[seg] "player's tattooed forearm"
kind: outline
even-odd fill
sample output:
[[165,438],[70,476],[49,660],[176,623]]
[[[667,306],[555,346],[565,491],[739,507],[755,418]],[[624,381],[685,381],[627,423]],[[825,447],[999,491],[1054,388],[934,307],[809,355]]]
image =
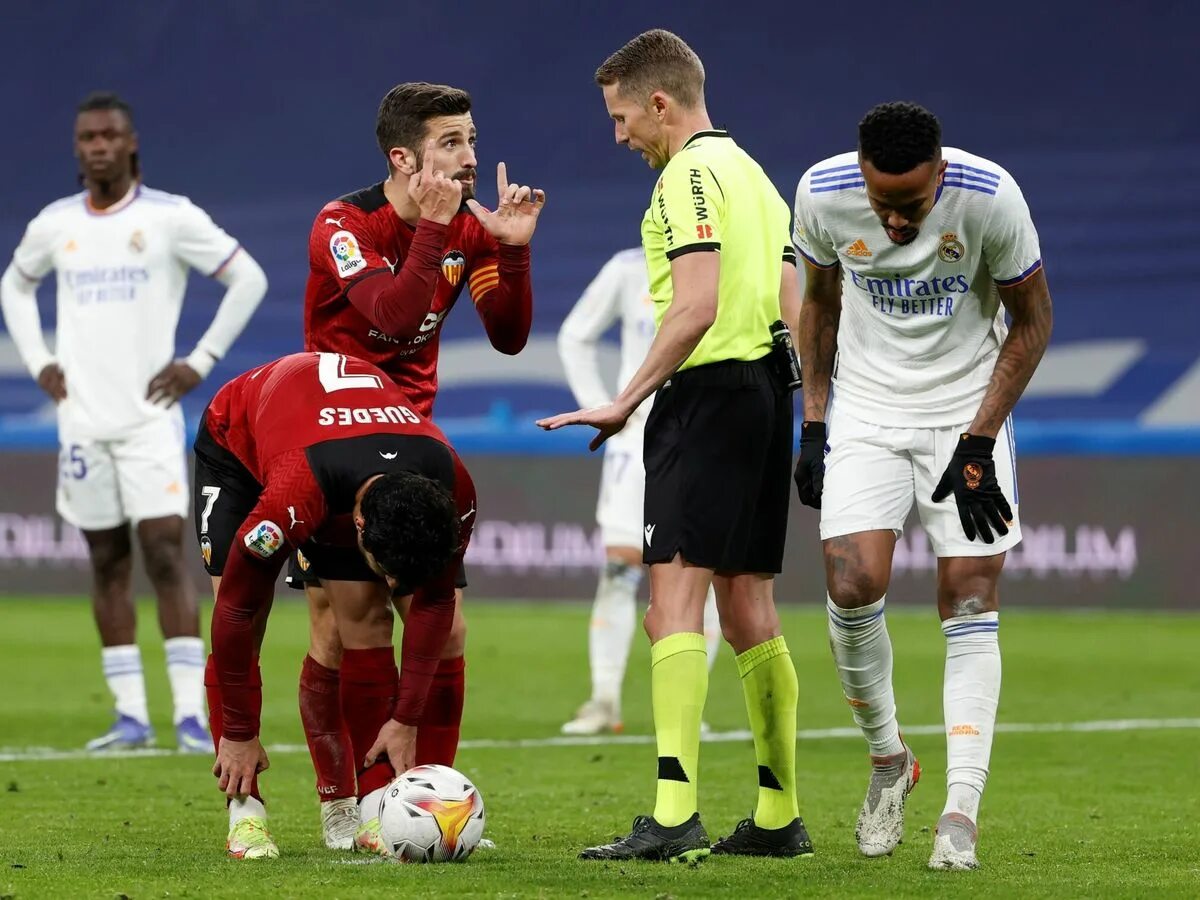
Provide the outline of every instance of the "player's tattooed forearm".
[[1053,319],[1052,303],[1043,275],[1039,274],[1016,289],[1004,301],[1014,319],[1009,334],[1002,346],[980,408],[970,428],[972,433],[996,434],[1019,400],[1045,352],[1051,334]]
[[805,408],[805,420],[824,420],[829,388],[837,345],[837,337],[840,314],[840,305],[809,301],[802,305],[800,317],[800,353],[804,386]]

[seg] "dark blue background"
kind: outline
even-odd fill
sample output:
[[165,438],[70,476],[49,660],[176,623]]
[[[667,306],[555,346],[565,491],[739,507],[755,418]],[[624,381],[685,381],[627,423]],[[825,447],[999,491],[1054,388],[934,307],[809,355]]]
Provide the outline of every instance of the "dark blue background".
[[[491,172],[502,157],[514,179],[543,186],[550,198],[534,243],[535,335],[551,336],[586,282],[613,251],[638,243],[637,227],[654,176],[638,157],[616,147],[592,73],[606,55],[643,28],[662,25],[683,35],[706,61],[708,109],[763,164],[789,201],[800,173],[816,160],[853,147],[856,120],[874,103],[894,98],[920,101],[941,116],[946,143],[992,158],[1020,181],[1038,224],[1057,313],[1055,341],[1138,336],[1149,351],[1114,385],[1095,399],[1027,399],[1020,410],[1026,418],[1129,418],[1159,397],[1200,355],[1196,281],[1200,270],[1200,118],[1197,101],[1200,13],[1194,4],[1011,3],[1004,5],[859,2],[833,5],[733,2],[429,4],[217,2],[9,4],[0,33],[0,62],[5,70],[4,186],[0,208],[0,255],[7,256],[27,221],[45,204],[76,189],[71,133],[75,104],[91,88],[117,89],[134,104],[147,184],[191,197],[246,246],[267,270],[272,288],[249,329],[190,405],[200,404],[222,379],[262,359],[299,349],[308,227],[321,204],[386,174],[373,134],[377,101],[392,84],[408,80],[446,81],[471,91],[480,132],[481,200],[494,200]],[[445,390],[438,414],[467,416],[507,401],[521,416],[569,403],[565,389],[500,380]],[[219,289],[194,277],[179,340],[183,354],[208,323]],[[0,379],[0,412],[32,409],[42,401],[30,379]],[[480,338],[483,330],[465,303],[446,325],[445,340]],[[52,290],[41,291],[46,324],[52,324]]]

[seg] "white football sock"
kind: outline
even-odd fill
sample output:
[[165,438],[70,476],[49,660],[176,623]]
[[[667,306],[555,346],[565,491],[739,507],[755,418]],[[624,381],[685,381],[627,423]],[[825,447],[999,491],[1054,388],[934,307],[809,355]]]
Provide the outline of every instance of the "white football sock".
[[644,573],[641,566],[633,566],[609,560],[602,571],[593,606],[589,630],[589,657],[592,681],[592,699],[612,703],[619,712],[622,686],[635,627],[636,594]]
[[890,756],[904,751],[899,734],[892,681],[892,649],[884,615],[885,597],[872,604],[856,609],[842,609],[827,598],[830,644],[842,683],[844,694],[851,706],[854,718],[862,731],[873,756]]
[[131,717],[147,725],[149,720],[142,664],[139,647],[135,644],[107,647],[102,647],[102,663],[105,679],[114,698],[117,714]]
[[174,723],[177,724],[185,718],[196,717],[202,725],[206,724],[204,678],[206,658],[204,642],[200,637],[183,636],[164,640],[164,646],[166,655],[168,676],[171,686],[174,704]]
[[382,800],[387,789],[386,786],[374,790],[364,796],[360,802],[359,809],[360,824],[364,825],[370,821],[379,817]]
[[266,812],[264,804],[253,796],[248,795],[243,798],[233,798],[229,804],[229,816],[231,828],[244,818],[254,817],[265,818]]
[[953,617],[942,622],[942,629],[948,641],[944,679],[944,714],[947,739],[947,802],[943,814],[959,812],[976,822],[980,800],[987,780],[1001,681],[1001,660],[998,639],[998,611]]
[[716,601],[715,589],[710,585],[704,609],[704,617],[703,624],[709,670],[711,671],[714,665],[722,643],[722,635]]

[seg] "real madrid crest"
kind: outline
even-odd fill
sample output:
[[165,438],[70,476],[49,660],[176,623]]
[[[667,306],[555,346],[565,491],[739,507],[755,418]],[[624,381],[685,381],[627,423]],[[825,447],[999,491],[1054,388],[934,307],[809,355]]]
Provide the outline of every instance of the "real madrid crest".
[[441,270],[444,277],[452,286],[457,286],[461,280],[465,269],[466,262],[464,252],[457,250],[450,250],[443,257],[441,261]]
[[129,244],[129,248],[134,252],[140,253],[144,251],[146,245],[143,233],[139,230],[135,230],[131,236]]
[[965,255],[965,247],[956,234],[952,232],[946,232],[941,237],[941,242],[938,249],[938,256],[943,262],[950,263],[956,263],[962,261]]

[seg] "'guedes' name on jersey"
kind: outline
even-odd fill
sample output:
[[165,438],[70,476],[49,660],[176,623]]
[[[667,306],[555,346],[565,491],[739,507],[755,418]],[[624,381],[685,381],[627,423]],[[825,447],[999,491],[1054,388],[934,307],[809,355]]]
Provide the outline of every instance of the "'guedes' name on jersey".
[[915,240],[904,246],[891,243],[870,205],[855,151],[838,155],[815,165],[801,178],[796,195],[793,241],[798,251],[818,268],[842,267],[842,303],[835,374],[836,402],[864,421],[891,427],[946,427],[967,424],[977,412],[1007,330],[997,287],[1020,283],[1042,266],[1038,237],[1019,186],[1004,169],[985,159],[946,146],[942,152],[948,166],[934,206]]

